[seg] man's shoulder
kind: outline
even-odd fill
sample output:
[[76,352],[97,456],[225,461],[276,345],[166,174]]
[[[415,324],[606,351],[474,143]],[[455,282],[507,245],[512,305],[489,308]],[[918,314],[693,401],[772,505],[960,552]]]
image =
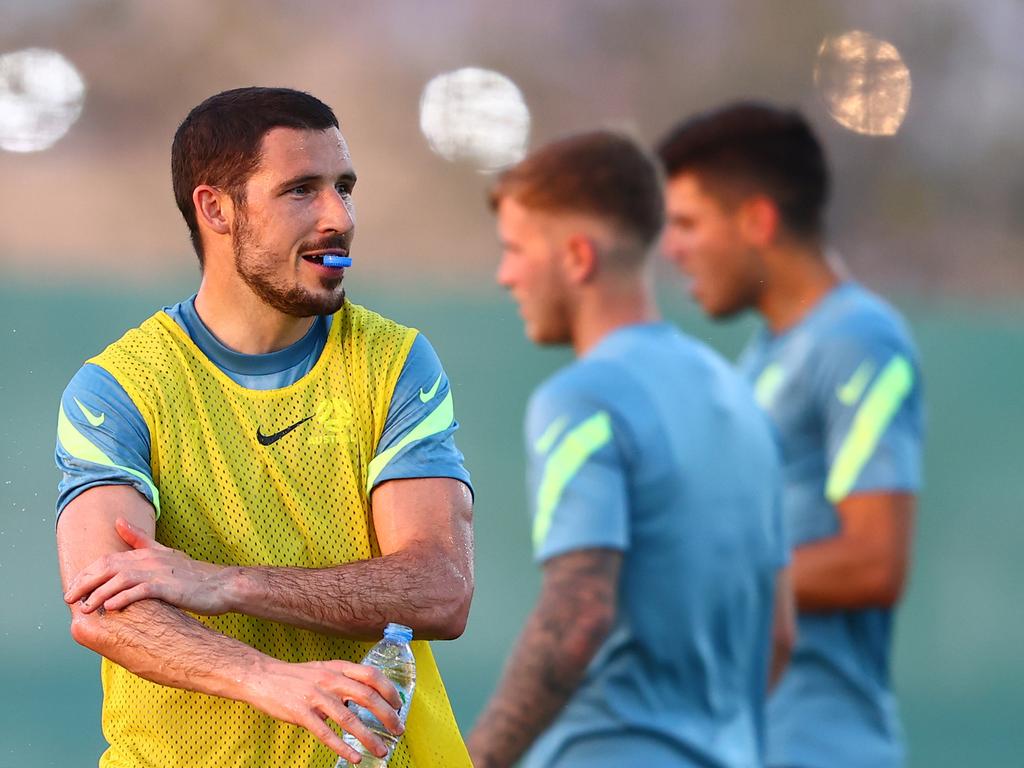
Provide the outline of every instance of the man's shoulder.
[[92,363],[105,368],[120,359],[145,357],[159,347],[166,345],[170,326],[177,326],[163,310],[159,310],[138,325],[127,330],[116,340],[106,346],[102,351],[88,359],[86,363]]
[[358,304],[346,299],[345,303],[335,314],[335,321],[341,320],[343,330],[353,334],[382,333],[394,332],[399,333],[406,333],[415,330],[381,314],[363,305]]
[[606,359],[583,358],[576,360],[560,369],[545,380],[535,389],[531,397],[531,404],[552,403],[588,403],[599,407],[614,402],[614,392],[624,386],[625,372],[623,367],[614,360]]
[[383,355],[389,351],[394,355],[406,355],[419,334],[418,330],[402,324],[364,306],[346,300],[344,305],[334,316],[332,329],[335,325],[338,329],[337,339],[344,346],[350,346],[357,349],[362,348],[369,357]]
[[843,294],[839,296],[814,335],[815,345],[820,353],[826,354],[852,348],[867,350],[886,349],[913,354],[914,345],[908,325],[899,311],[883,298],[858,284],[851,284],[843,287]]

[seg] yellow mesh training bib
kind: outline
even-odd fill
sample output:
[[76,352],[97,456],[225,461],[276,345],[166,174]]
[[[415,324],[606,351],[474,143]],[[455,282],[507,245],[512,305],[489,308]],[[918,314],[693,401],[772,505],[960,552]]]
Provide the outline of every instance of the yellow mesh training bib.
[[[215,366],[167,314],[159,312],[89,361],[107,370],[124,388],[150,428],[152,479],[160,493],[156,539],[196,559],[224,565],[327,567],[379,556],[366,489],[367,471],[381,436],[395,386],[416,333],[348,301],[333,319],[326,346],[311,372],[286,388],[258,392],[238,385]],[[104,659],[102,665],[104,734],[110,745],[99,764],[106,768],[332,768],[337,757],[303,728],[274,720],[243,703],[151,683]],[[428,643],[414,641],[418,681],[405,733],[388,764],[393,768],[469,767],[470,763]],[[196,619],[273,657],[287,661],[360,660],[371,644],[334,637],[234,613]]]

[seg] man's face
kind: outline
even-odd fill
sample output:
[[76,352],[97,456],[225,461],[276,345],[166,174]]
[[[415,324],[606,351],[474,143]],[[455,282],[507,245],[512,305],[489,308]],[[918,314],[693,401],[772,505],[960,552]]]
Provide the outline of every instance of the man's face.
[[554,221],[546,214],[526,208],[510,197],[503,197],[496,213],[502,253],[497,274],[497,282],[509,292],[518,305],[525,327],[526,336],[536,344],[558,344],[571,342],[569,286],[563,271],[561,256],[554,233]]
[[763,267],[757,251],[743,238],[739,209],[729,210],[716,198],[704,191],[697,176],[693,173],[685,172],[671,178],[666,187],[667,223],[663,237],[663,250],[669,260],[691,279],[690,293],[708,315],[717,318],[724,318],[755,305],[763,284]]
[[299,318],[336,312],[344,303],[343,270],[325,267],[322,263],[324,253],[348,255],[354,232],[354,210],[352,197],[355,175],[346,143],[336,127],[322,131],[274,128],[263,137],[259,166],[246,183],[244,202],[236,211],[233,245],[236,270],[261,300],[283,313]]

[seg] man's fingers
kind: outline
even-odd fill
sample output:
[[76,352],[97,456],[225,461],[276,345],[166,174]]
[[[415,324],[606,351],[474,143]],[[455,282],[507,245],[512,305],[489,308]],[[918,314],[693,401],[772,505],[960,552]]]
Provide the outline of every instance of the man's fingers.
[[[148,582],[144,582],[122,591],[109,598],[104,600],[102,604],[106,610],[121,610],[133,603],[150,598],[159,597],[155,590],[155,586]],[[90,604],[92,604],[92,598],[90,598]]]
[[143,531],[125,519],[120,517],[115,520],[115,530],[124,542],[135,549],[160,546],[157,542]]
[[136,551],[129,551],[106,555],[98,559],[84,568],[72,579],[64,596],[65,601],[70,604],[76,602],[89,594],[99,586],[112,578],[128,566],[133,564],[137,565],[144,558],[148,557],[148,553],[140,553]]
[[353,763],[357,762],[360,757],[357,752],[346,744],[322,719],[311,711],[306,717],[300,718],[297,724],[307,729],[321,742],[335,753]]
[[107,580],[99,584],[84,597],[82,604],[84,612],[90,612],[105,604],[109,600],[122,591],[132,588],[144,581],[134,572],[122,572],[115,574]]
[[388,751],[386,744],[365,724],[359,719],[357,715],[338,699],[332,696],[324,695],[320,701],[318,708],[321,714],[331,719],[354,737],[370,751],[378,757],[384,757]]
[[108,580],[115,571],[110,568],[108,558],[105,556],[91,564],[77,574],[72,580],[64,596],[65,601],[70,604],[83,598],[99,585]]
[[86,598],[97,588],[108,581],[112,576],[116,575],[116,571],[109,571],[104,569],[91,572],[87,569],[75,577],[64,596],[65,602],[72,604]]
[[[399,736],[404,730],[395,707],[382,697],[381,693],[377,690],[342,673],[336,680],[327,683],[331,691],[342,701],[350,700],[371,711],[386,729]],[[395,698],[400,702],[393,685],[382,675],[376,670],[370,670],[380,675],[382,683],[391,689],[395,694]]]
[[396,686],[379,670],[371,666],[340,660],[327,663],[337,667],[340,673],[373,689],[396,710],[401,708],[403,703]]

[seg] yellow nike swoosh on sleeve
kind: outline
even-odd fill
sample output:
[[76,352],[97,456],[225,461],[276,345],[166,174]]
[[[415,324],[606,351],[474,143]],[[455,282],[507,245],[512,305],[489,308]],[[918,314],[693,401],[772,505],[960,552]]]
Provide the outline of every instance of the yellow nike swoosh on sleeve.
[[846,383],[837,388],[836,395],[840,402],[848,406],[852,406],[858,401],[868,385],[875,370],[875,364],[868,359],[860,365]]
[[99,427],[105,422],[105,414],[101,412],[98,416],[92,412],[76,398],[73,398],[86,419],[93,427]]

